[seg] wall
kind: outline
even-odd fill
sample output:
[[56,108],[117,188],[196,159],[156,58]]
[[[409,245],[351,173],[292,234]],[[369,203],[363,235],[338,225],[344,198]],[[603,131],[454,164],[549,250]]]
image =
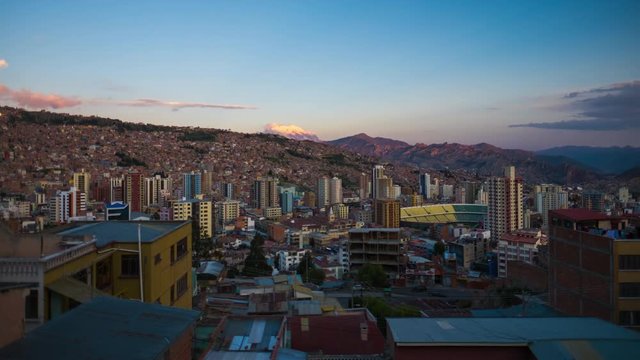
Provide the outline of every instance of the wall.
[[536,359],[535,357],[526,346],[455,346],[456,344],[452,342],[451,346],[396,346],[393,351],[393,355],[394,360],[399,360],[450,359],[460,360],[465,359],[482,359],[501,360],[524,359],[522,360]]
[[2,328],[0,332],[0,348],[14,341],[21,339],[25,331],[24,321],[25,315],[25,297],[29,290],[22,288],[18,288],[0,292],[0,324],[2,324]]

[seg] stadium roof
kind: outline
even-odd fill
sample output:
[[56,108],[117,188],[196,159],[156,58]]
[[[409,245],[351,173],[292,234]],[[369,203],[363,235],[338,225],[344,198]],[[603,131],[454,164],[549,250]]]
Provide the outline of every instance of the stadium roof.
[[437,204],[435,205],[427,205],[401,208],[400,221],[406,223],[429,223],[433,224],[444,223],[477,223],[482,222],[487,215],[487,205],[471,204]]

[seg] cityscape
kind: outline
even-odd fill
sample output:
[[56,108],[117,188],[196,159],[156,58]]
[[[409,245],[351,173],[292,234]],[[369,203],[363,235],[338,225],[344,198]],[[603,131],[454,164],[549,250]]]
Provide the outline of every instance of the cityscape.
[[640,359],[640,44],[640,3],[620,0],[607,3],[486,2],[324,1],[103,3],[10,1],[0,4],[0,223],[0,359],[192,359],[197,360],[400,359]]

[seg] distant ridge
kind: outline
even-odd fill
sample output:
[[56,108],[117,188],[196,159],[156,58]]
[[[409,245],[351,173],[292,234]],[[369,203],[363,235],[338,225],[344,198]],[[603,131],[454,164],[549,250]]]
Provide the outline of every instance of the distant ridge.
[[505,166],[512,165],[517,166],[517,173],[530,183],[551,182],[565,184],[577,184],[597,179],[599,175],[592,169],[573,160],[562,156],[541,156],[529,151],[513,149],[503,149],[493,145],[485,143],[473,145],[466,145],[454,143],[428,144],[419,143],[413,146],[401,141],[386,138],[374,137],[362,133],[356,135],[334,140],[327,143],[365,155],[378,156],[388,161],[402,163],[423,168],[440,170],[447,169],[465,169],[469,171],[474,171],[481,175],[501,175]]
[[563,146],[542,150],[537,152],[538,155],[564,156],[572,159],[606,174],[620,174],[632,168],[640,166],[640,147],[633,147],[629,146],[623,147],[600,147],[578,146]]

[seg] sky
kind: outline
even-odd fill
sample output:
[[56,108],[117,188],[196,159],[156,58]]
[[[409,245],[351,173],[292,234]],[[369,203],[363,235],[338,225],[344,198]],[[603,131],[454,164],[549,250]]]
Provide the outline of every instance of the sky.
[[3,0],[0,4],[0,104],[78,114],[97,115],[136,122],[229,129],[242,132],[292,131],[330,140],[363,132],[413,143],[490,143],[501,147],[534,150],[563,145],[640,145],[640,1],[511,1],[398,1],[353,0],[241,1],[61,1]]

